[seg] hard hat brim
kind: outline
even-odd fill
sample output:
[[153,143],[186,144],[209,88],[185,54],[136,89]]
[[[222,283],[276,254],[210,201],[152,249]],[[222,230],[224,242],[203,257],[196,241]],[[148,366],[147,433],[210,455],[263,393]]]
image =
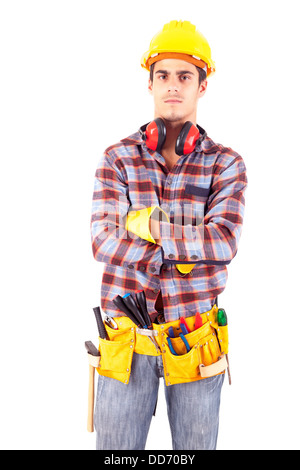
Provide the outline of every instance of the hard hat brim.
[[182,60],[191,63],[197,67],[204,69],[206,69],[207,76],[212,75],[215,71],[215,65],[213,61],[206,58],[201,57],[197,57],[184,53],[179,53],[176,51],[166,51],[162,52],[149,56],[149,50],[141,57],[141,66],[150,72],[150,66],[156,62],[162,60],[169,58],[174,58]]

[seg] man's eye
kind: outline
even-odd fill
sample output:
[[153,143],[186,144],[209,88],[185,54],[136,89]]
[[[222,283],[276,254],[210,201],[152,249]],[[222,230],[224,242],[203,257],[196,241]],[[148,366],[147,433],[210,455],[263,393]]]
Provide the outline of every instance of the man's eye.
[[163,75],[159,76],[159,79],[163,79],[166,78],[166,75]]
[[184,82],[185,81],[189,79],[189,76],[188,75],[185,75],[181,76],[181,78]]

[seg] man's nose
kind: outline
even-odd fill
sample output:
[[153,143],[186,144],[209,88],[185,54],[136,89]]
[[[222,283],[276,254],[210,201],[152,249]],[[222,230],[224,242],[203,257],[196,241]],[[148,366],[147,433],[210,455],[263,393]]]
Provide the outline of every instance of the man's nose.
[[168,86],[168,91],[171,92],[178,92],[179,90],[179,86],[177,80],[176,82],[176,78],[172,78],[174,79],[170,79]]

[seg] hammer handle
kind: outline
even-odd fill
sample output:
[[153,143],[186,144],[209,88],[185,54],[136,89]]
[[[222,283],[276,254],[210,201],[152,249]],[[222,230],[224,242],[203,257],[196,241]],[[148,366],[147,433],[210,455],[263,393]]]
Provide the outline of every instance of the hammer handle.
[[95,368],[91,365],[89,365],[89,380],[88,401],[88,417],[87,428],[88,432],[94,432],[94,420],[93,422],[94,414],[94,386]]

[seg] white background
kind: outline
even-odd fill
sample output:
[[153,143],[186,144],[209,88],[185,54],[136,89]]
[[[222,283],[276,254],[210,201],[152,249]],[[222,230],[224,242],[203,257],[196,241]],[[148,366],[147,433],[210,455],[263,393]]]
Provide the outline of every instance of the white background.
[[[147,90],[148,75],[139,62],[153,35],[172,19],[190,20],[204,34],[210,43],[218,72],[209,80],[208,93],[199,101],[198,122],[213,140],[229,146],[242,155],[247,166],[249,182],[244,228],[238,254],[229,267],[229,278],[225,292],[220,297],[220,304],[225,307],[230,319],[230,355],[233,386],[223,385],[218,449],[299,449],[299,352],[298,327],[299,257],[297,224],[299,216],[299,37],[297,1],[170,0],[130,1],[2,0],[0,4],[0,66],[1,236],[0,415],[0,449],[95,449],[95,436],[86,432],[88,370],[84,340],[97,341],[97,332],[92,310],[99,302],[102,267],[92,257],[89,227],[94,175],[98,160],[105,148],[132,133],[153,117],[153,102]],[[172,449],[162,386],[156,415],[152,422],[147,449]]]

